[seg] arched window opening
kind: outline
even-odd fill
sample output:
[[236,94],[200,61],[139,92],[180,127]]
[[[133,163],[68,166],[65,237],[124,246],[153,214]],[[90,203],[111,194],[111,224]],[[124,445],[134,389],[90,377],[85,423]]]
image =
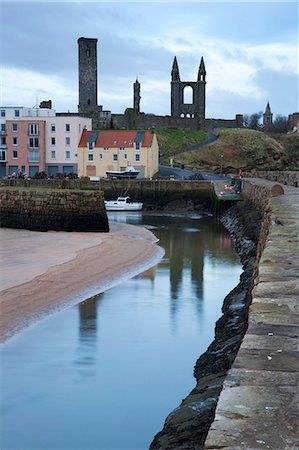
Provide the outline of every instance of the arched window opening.
[[183,94],[184,94],[183,98],[184,100],[184,104],[193,104],[193,88],[190,86],[185,86]]

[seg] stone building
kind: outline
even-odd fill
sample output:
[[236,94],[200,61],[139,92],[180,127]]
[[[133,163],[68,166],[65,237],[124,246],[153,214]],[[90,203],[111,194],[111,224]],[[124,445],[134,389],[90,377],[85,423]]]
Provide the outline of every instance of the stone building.
[[98,105],[97,58],[97,39],[91,39],[82,37],[78,39],[78,52],[79,74],[79,102],[78,109],[79,115],[92,118],[94,128],[110,128],[111,124],[111,111],[104,111],[102,106]]
[[263,126],[267,126],[272,124],[273,120],[273,113],[271,111],[270,105],[268,100],[266,107],[265,112],[263,115]]
[[[133,85],[133,107],[127,108],[123,114],[114,114],[109,111],[104,111],[102,106],[97,105],[97,39],[91,39],[82,37],[78,39],[79,59],[79,102],[78,109],[80,115],[92,118],[94,129],[102,129],[133,128],[137,129],[160,128],[174,128],[194,130],[223,126],[238,127],[243,127],[243,115],[237,114],[234,119],[206,119],[205,115],[206,99],[206,71],[203,56],[201,59],[198,72],[198,76],[196,81],[182,81],[180,78],[178,64],[175,56],[171,73],[171,115],[161,116],[145,113],[140,111],[140,102],[141,98],[140,93],[141,87],[140,83],[137,79]],[[189,91],[189,97],[186,95]]]
[[[203,58],[202,56],[199,68],[197,81],[193,82],[187,81],[181,81],[178,66],[177,59],[175,56],[171,73],[171,116],[174,117],[197,119],[198,124],[198,128],[202,128],[204,126],[205,116],[205,96],[206,72]],[[187,90],[191,94],[191,98],[187,98]]]
[[81,138],[78,147],[78,176],[89,176],[106,177],[106,171],[120,171],[125,170],[128,166],[132,166],[139,171],[138,178],[150,178],[158,172],[159,162],[159,149],[156,134],[148,130],[144,131],[132,130],[107,130],[93,131],[83,130]]

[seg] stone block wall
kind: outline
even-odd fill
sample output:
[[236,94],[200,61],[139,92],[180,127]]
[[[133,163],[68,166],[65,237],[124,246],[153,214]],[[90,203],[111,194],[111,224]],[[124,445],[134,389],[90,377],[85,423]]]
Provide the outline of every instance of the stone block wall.
[[299,171],[253,171],[250,173],[244,175],[247,177],[256,177],[266,179],[271,181],[280,183],[284,185],[287,185],[295,187],[299,187]]
[[37,189],[10,187],[0,187],[0,227],[19,228],[40,231],[56,230],[57,231],[100,231],[109,232],[109,227],[108,220],[104,204],[104,193],[99,191],[61,190]]

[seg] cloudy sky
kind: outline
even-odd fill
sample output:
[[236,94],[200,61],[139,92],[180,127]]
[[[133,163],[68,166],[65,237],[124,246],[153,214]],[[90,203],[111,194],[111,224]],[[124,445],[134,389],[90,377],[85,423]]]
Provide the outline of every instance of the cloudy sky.
[[196,81],[200,57],[204,57],[207,74],[207,94],[206,111],[207,117],[220,118],[232,118],[237,113],[253,113],[264,109],[269,98],[273,113],[285,115],[299,110],[298,97],[298,1],[218,2],[184,2],[158,1],[146,2],[54,1],[28,1],[0,0],[0,56],[2,69],[0,106],[33,106],[43,100],[52,99],[54,109],[58,112],[77,111],[78,97],[78,54],[77,39],[81,37],[98,38],[98,104],[115,113],[123,113],[126,107],[131,107],[133,102],[133,83],[137,76],[141,84],[141,108],[143,112],[165,115],[170,114],[170,75],[173,59],[176,54],[182,81]]

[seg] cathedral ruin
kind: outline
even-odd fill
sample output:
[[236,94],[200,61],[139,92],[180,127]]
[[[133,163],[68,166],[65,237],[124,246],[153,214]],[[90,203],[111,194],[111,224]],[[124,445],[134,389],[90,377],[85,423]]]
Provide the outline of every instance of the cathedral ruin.
[[[206,102],[206,71],[203,56],[201,59],[198,71],[198,76],[196,81],[181,81],[178,64],[176,56],[174,59],[171,74],[171,116],[162,116],[144,113],[140,111],[141,90],[141,86],[137,78],[133,86],[133,107],[128,107],[123,114],[114,114],[109,111],[105,111],[102,106],[98,105],[97,84],[97,39],[79,37],[78,42],[79,86],[79,98],[78,111],[80,115],[92,118],[94,129],[127,128],[136,128],[140,129],[157,128],[173,128],[194,130],[205,129],[216,126],[243,127],[243,117],[240,113],[232,120],[207,119],[205,116]],[[189,95],[187,99],[187,92]]]

